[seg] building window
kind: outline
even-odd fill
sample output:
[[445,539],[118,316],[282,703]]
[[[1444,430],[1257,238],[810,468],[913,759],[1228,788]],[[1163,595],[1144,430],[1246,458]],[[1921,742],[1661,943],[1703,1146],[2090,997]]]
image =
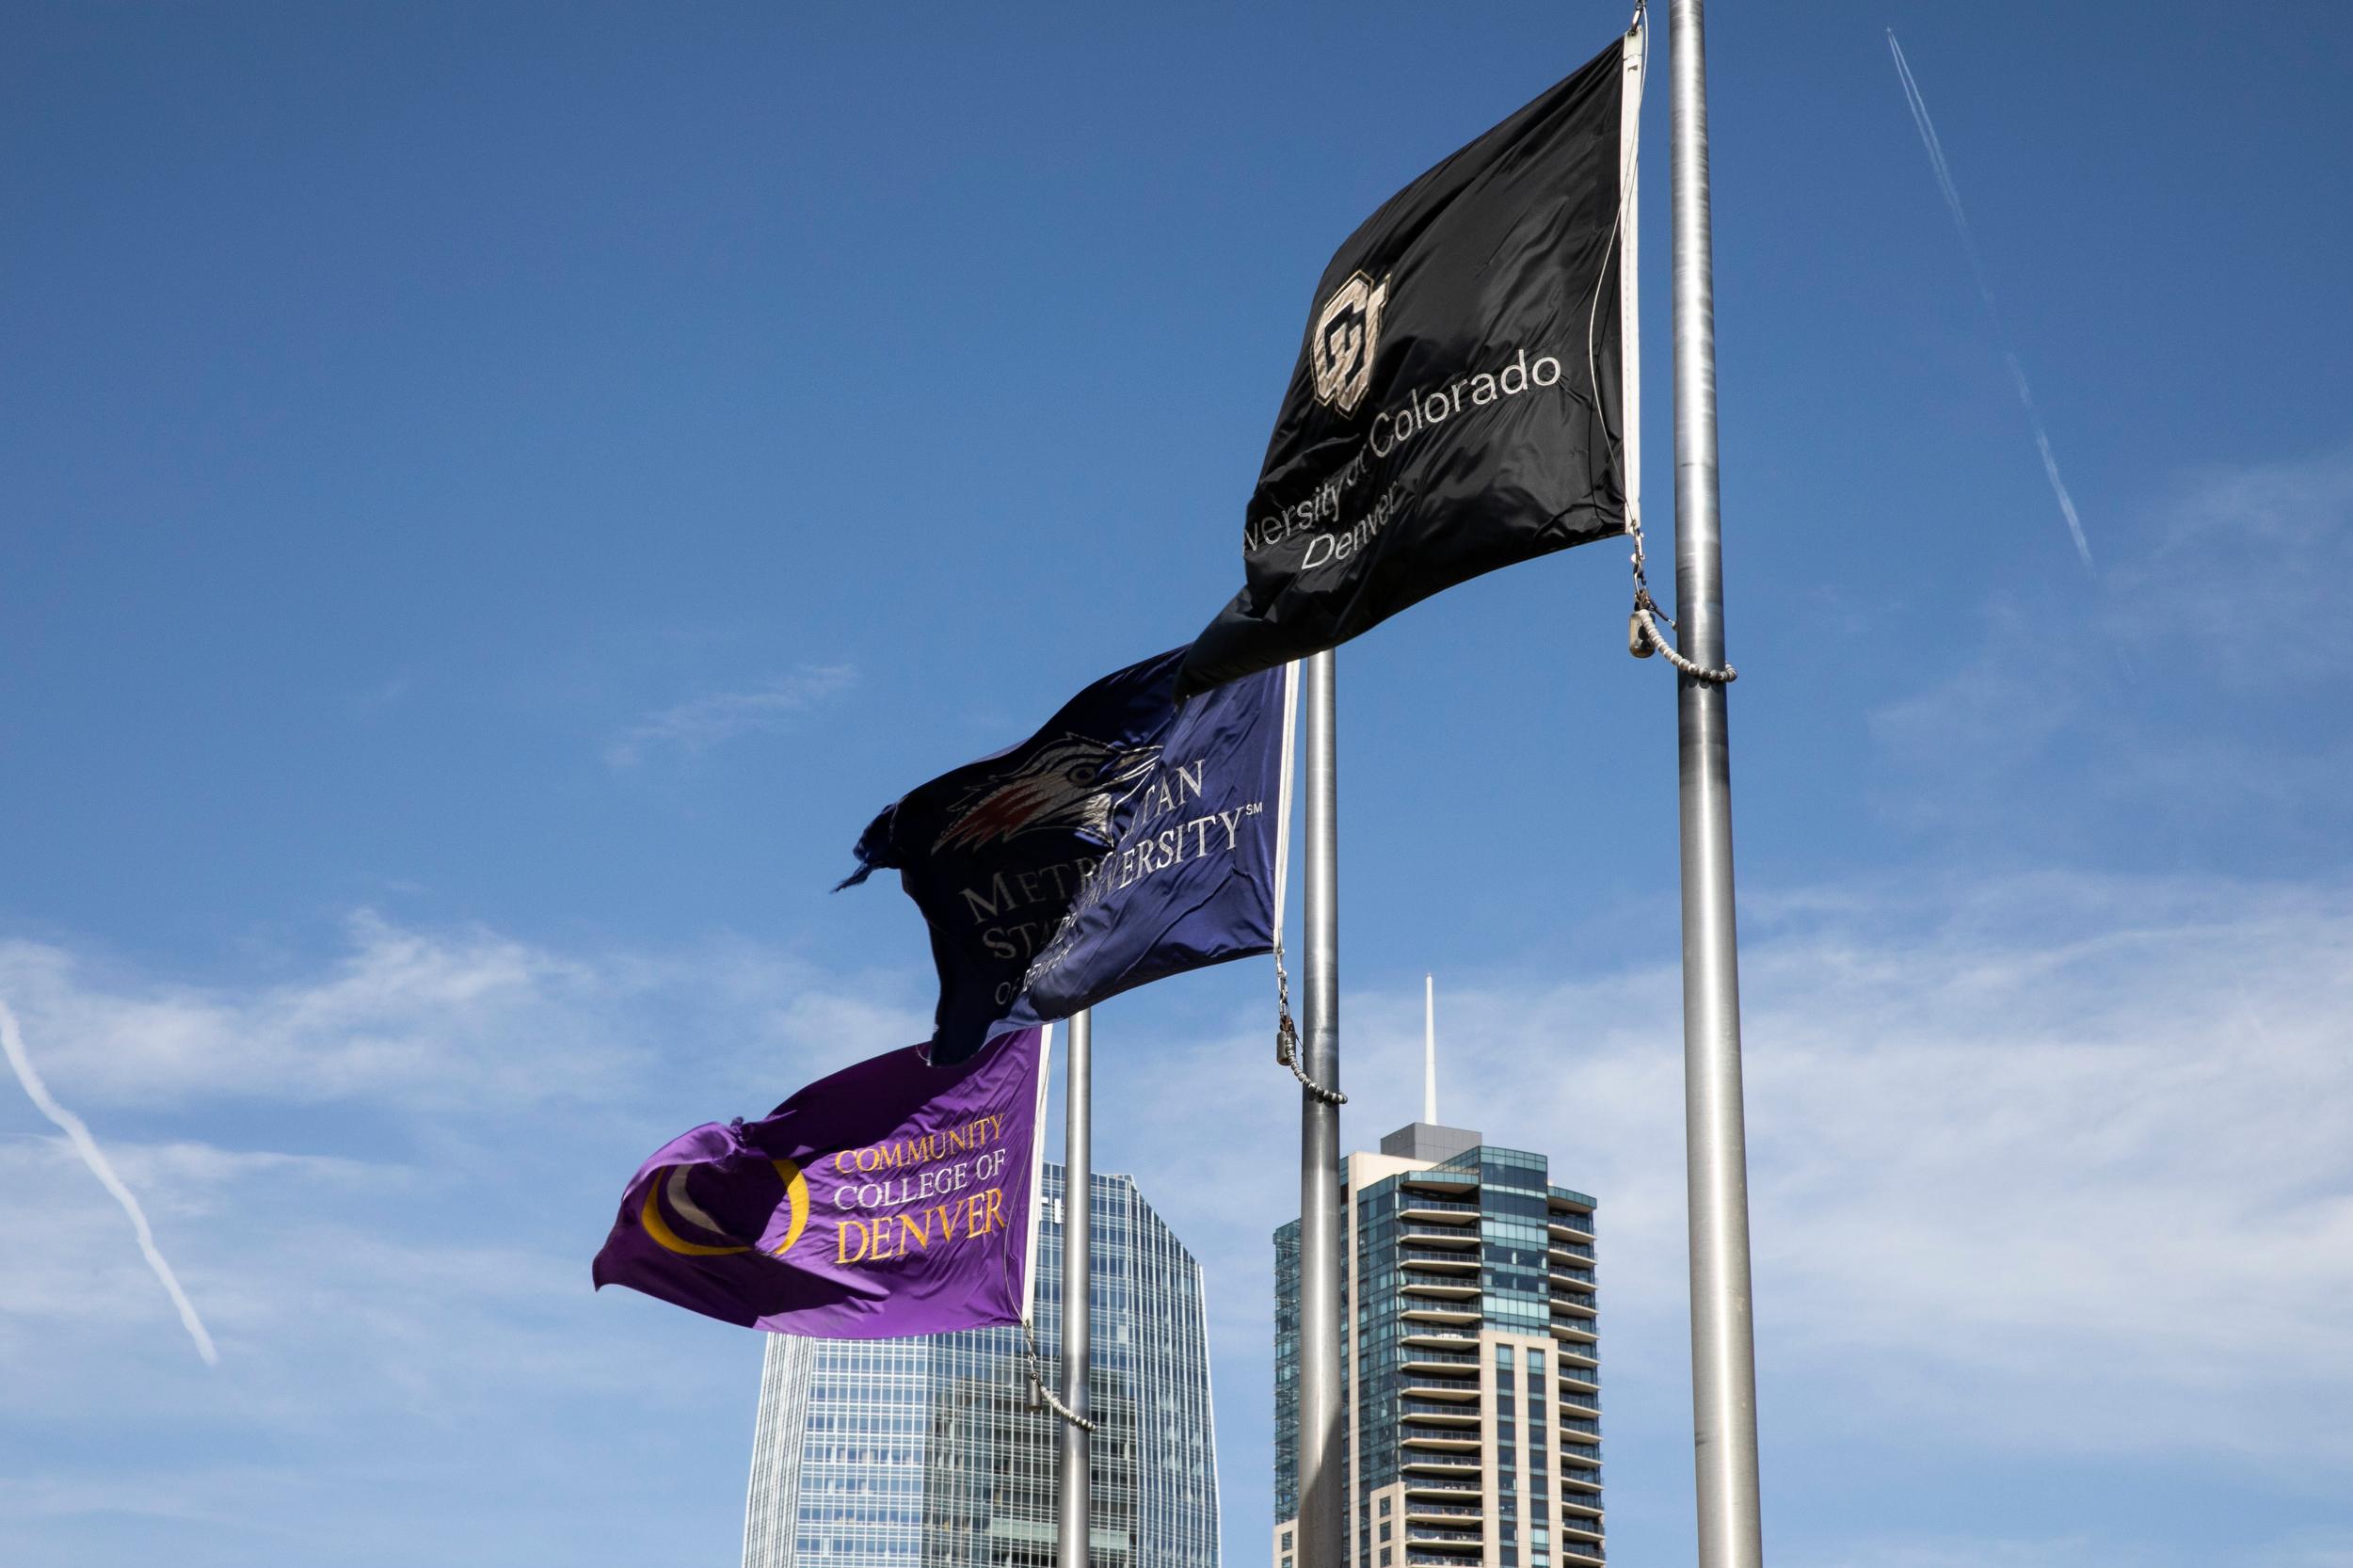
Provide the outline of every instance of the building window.
[[1381,1541],[1386,1542],[1392,1539],[1392,1527],[1390,1523],[1383,1522],[1379,1527],[1379,1537]]
[[1286,1552],[1293,1551],[1294,1544],[1294,1532],[1287,1530],[1282,1533],[1281,1540],[1282,1549]]
[[1385,1495],[1379,1501],[1379,1512],[1384,1516],[1390,1515],[1392,1505],[1392,1499]]
[[1383,1547],[1380,1551],[1379,1562],[1382,1568],[1389,1568],[1392,1561],[1392,1548]]
[[1528,1355],[1528,1366],[1531,1373],[1541,1374],[1545,1367],[1545,1352],[1539,1349],[1531,1349]]
[[1510,1345],[1498,1343],[1496,1347],[1496,1367],[1508,1370],[1514,1366],[1513,1349]]

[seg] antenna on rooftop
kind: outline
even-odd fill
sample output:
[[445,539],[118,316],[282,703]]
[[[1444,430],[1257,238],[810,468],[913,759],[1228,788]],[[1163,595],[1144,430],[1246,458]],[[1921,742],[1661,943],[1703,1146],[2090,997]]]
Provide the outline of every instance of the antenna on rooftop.
[[1434,975],[1425,974],[1425,1071],[1422,1121],[1433,1125],[1437,1124],[1434,1000]]

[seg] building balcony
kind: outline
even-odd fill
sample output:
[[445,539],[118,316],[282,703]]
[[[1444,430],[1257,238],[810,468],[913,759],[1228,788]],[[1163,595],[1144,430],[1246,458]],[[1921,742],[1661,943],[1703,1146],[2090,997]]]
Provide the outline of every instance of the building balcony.
[[1477,1336],[1423,1324],[1411,1324],[1401,1340],[1404,1345],[1420,1349],[1408,1349],[1402,1353],[1405,1365],[1420,1361],[1433,1362],[1442,1358],[1450,1360],[1455,1355],[1468,1352],[1468,1359],[1476,1360]]
[[1433,1246],[1400,1244],[1397,1257],[1407,1267],[1452,1273],[1465,1270],[1477,1271],[1480,1262],[1477,1246],[1450,1248]]
[[1402,1443],[1411,1447],[1452,1452],[1475,1452],[1481,1445],[1481,1435],[1477,1428],[1428,1425],[1406,1421],[1398,1428]]
[[1597,1398],[1586,1398],[1564,1393],[1560,1396],[1556,1408],[1561,1416],[1599,1419],[1600,1412]]
[[1401,1392],[1409,1401],[1421,1400],[1427,1403],[1415,1408],[1425,1408],[1437,1405],[1439,1401],[1449,1401],[1444,1406],[1474,1416],[1481,1408],[1476,1390],[1432,1382],[1421,1378],[1409,1376],[1405,1381]]
[[1561,1461],[1563,1475],[1573,1475],[1581,1470],[1599,1470],[1602,1461],[1598,1445],[1563,1443],[1561,1448]]
[[1553,1285],[1589,1291],[1596,1290],[1597,1287],[1593,1269],[1589,1266],[1570,1265],[1553,1261],[1548,1266],[1548,1278]]
[[[1562,1384],[1580,1385],[1587,1390],[1598,1391],[1600,1378],[1597,1367],[1577,1363],[1563,1362],[1558,1368],[1559,1380]],[[1572,1400],[1581,1397],[1574,1390],[1561,1392],[1561,1398]],[[1574,1347],[1580,1350],[1586,1350],[1590,1347]]]
[[1593,1320],[1591,1317],[1556,1315],[1549,1325],[1555,1337],[1576,1343],[1593,1343],[1598,1341]]
[[1548,1234],[1557,1240],[1588,1242],[1593,1241],[1594,1237],[1590,1217],[1573,1212],[1554,1211],[1548,1215]]
[[1401,1219],[1454,1226],[1476,1224],[1481,1212],[1480,1204],[1437,1198],[1412,1193],[1400,1193],[1399,1213]]
[[1479,1257],[1480,1233],[1474,1228],[1449,1232],[1433,1227],[1407,1231],[1401,1234],[1399,1242],[1401,1249],[1417,1252],[1444,1252],[1449,1256],[1475,1263]]
[[1484,1519],[1483,1507],[1464,1504],[1417,1501],[1408,1498],[1404,1506],[1405,1514],[1409,1522],[1420,1517]]
[[1570,1418],[1564,1417],[1557,1423],[1559,1431],[1574,1439],[1590,1437],[1597,1442],[1601,1435],[1599,1420],[1593,1418]]
[[1487,1544],[1487,1532],[1483,1530],[1440,1530],[1436,1528],[1408,1523],[1405,1527],[1405,1538],[1418,1546],[1457,1546],[1467,1551],[1477,1551]]
[[1559,1554],[1565,1561],[1584,1563],[1600,1563],[1604,1561],[1604,1550],[1601,1543],[1566,1539],[1560,1544]]
[[1481,1313],[1475,1308],[1444,1305],[1422,1298],[1415,1298],[1412,1304],[1404,1306],[1399,1315],[1411,1323],[1458,1327],[1476,1324],[1481,1320]]
[[1459,1555],[1425,1548],[1408,1547],[1404,1553],[1404,1561],[1411,1565],[1433,1565],[1437,1568],[1460,1568],[1465,1560]]
[[1444,1420],[1476,1423],[1481,1419],[1481,1412],[1476,1402],[1452,1403],[1407,1397],[1401,1400],[1401,1407],[1406,1414]]
[[1481,1466],[1475,1459],[1448,1453],[1408,1451],[1401,1455],[1401,1467],[1433,1476],[1456,1476],[1477,1478],[1481,1473]]
[[1566,1473],[1561,1478],[1561,1503],[1563,1509],[1597,1515],[1603,1511],[1598,1477],[1580,1473]]
[[1475,1297],[1480,1293],[1480,1287],[1475,1278],[1467,1280],[1434,1277],[1425,1278],[1408,1274],[1399,1288],[1401,1294],[1451,1302]]
[[1561,1521],[1561,1528],[1566,1532],[1580,1539],[1600,1540],[1603,1534],[1603,1522],[1598,1513],[1590,1516],[1573,1513],[1563,1515]]
[[1407,1506],[1409,1511],[1432,1505],[1411,1501],[1413,1497],[1479,1499],[1482,1494],[1480,1480],[1449,1479],[1442,1475],[1405,1477],[1403,1486],[1409,1499]]
[[[1428,1370],[1464,1366],[1476,1367],[1481,1359],[1475,1352],[1439,1348],[1409,1349],[1401,1352],[1401,1365],[1407,1368]],[[1462,1336],[1416,1335],[1407,1336],[1405,1343],[1410,1346]]]
[[[1599,1384],[1596,1364],[1598,1344],[1565,1340],[1556,1345],[1556,1352],[1561,1358],[1559,1372],[1564,1378],[1583,1377],[1586,1382]],[[1554,1325],[1556,1332],[1560,1325],[1557,1320]]]
[[1548,1241],[1548,1256],[1563,1263],[1592,1263],[1595,1256],[1593,1245],[1589,1242],[1569,1241],[1555,1238]]

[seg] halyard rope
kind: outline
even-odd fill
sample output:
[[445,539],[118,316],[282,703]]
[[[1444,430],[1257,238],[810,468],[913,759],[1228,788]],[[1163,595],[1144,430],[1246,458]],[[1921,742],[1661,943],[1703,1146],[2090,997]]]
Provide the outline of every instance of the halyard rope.
[[[1647,585],[1644,538],[1639,506],[1628,504],[1624,531],[1634,541],[1631,559],[1634,597],[1628,623],[1628,652],[1637,659],[1660,654],[1684,676],[1706,684],[1729,684],[1737,678],[1737,671],[1728,664],[1720,667],[1704,666],[1679,653],[1657,628],[1657,619],[1666,619],[1671,628],[1676,624],[1655,600]],[[1626,167],[1621,170],[1620,199],[1608,245],[1616,255],[1618,234],[1627,220],[1627,204],[1639,161],[1639,136],[1628,148]],[[1608,272],[1597,281],[1589,311],[1588,342],[1589,385],[1598,410],[1600,392],[1596,352],[1599,302]],[[1641,89],[1646,86],[1649,39],[1645,0],[1638,0],[1629,30],[1641,33],[1641,55],[1635,114],[1639,120]],[[1625,456],[1622,445],[1614,453],[1623,469]]]

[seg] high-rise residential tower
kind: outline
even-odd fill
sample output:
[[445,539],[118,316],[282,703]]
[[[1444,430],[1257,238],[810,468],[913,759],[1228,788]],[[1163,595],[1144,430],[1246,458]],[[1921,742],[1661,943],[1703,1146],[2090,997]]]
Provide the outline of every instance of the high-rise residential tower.
[[[746,1518],[744,1568],[1052,1568],[1055,1546],[1055,1416],[1030,1404],[1018,1328],[1001,1328],[886,1340],[770,1338],[760,1391]],[[1217,1568],[1219,1513],[1202,1277],[1199,1265],[1124,1175],[1093,1177],[1091,1414],[1099,1426],[1092,1445],[1094,1507],[1089,1559],[1103,1568]],[[1046,1384],[1053,1387],[1060,1326],[1064,1169],[1045,1165],[1036,1273],[1036,1329]]]
[[[1380,1152],[1349,1155],[1343,1177],[1348,1253],[1342,1300],[1349,1568],[1587,1568],[1603,1560],[1598,1345],[1594,1294],[1593,1197],[1551,1184],[1545,1157],[1485,1144],[1478,1132],[1435,1125],[1433,1116],[1383,1138]],[[1276,1522],[1272,1542],[1273,1568],[1294,1568],[1298,1490],[1299,1225],[1294,1222],[1276,1231]]]

